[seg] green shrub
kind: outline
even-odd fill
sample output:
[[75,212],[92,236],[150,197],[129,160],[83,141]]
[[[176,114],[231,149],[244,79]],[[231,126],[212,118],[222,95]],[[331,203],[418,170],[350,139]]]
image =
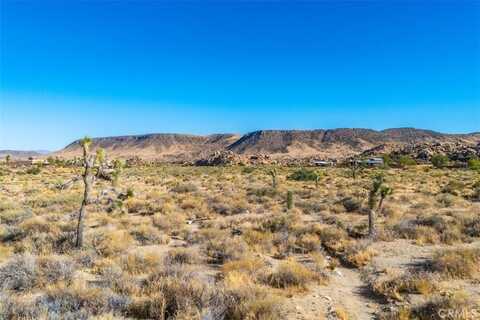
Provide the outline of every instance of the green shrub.
[[468,160],[468,165],[469,169],[474,170],[480,170],[480,159],[478,158],[473,158]]
[[408,155],[404,155],[399,158],[398,162],[401,167],[412,166],[412,165],[416,165],[416,161],[409,156]]
[[288,178],[289,179],[297,181],[316,181],[318,176],[316,172],[312,170],[304,169],[306,168],[301,168],[290,175]]
[[447,156],[438,154],[433,156],[432,155],[431,161],[432,165],[436,168],[442,168],[446,167],[449,163],[449,159]]

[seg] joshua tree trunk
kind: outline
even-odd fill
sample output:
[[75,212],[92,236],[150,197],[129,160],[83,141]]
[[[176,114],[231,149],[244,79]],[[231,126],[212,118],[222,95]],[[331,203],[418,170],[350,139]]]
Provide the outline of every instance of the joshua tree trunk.
[[377,236],[377,232],[375,224],[376,214],[374,210],[375,209],[370,209],[368,218],[369,230],[369,237],[374,238]]
[[93,180],[92,175],[92,167],[94,164],[94,158],[88,155],[88,148],[89,142],[85,141],[83,144],[84,168],[83,180],[84,184],[84,195],[82,203],[78,217],[78,221],[76,235],[76,247],[80,249],[83,245],[83,237],[84,221],[86,214],[87,205],[89,204],[89,200],[92,183]]

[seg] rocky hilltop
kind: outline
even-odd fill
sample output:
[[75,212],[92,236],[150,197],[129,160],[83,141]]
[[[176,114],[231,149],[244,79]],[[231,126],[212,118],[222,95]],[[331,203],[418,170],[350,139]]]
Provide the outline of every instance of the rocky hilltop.
[[[205,160],[202,163],[210,163],[223,162],[218,158],[227,157],[231,158],[237,155],[248,158],[289,159],[302,159],[315,157],[333,159],[342,159],[361,154],[376,154],[396,152],[429,154],[439,151],[446,151],[477,152],[480,141],[480,133],[462,134],[446,134],[428,130],[409,128],[398,128],[379,131],[369,129],[349,128],[327,130],[262,130],[249,133],[242,136],[234,134],[217,134],[205,136],[200,136],[181,134],[155,134],[98,138],[93,139],[93,149],[104,148],[110,156],[123,158],[136,157],[147,160],[173,161],[179,162]],[[68,158],[82,155],[79,141],[75,141],[54,155]]]

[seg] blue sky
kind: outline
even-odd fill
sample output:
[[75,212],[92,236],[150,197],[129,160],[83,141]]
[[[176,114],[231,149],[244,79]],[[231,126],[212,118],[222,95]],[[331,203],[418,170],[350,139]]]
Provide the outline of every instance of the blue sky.
[[350,127],[384,128],[410,126],[449,132],[465,132],[480,131],[480,1],[311,1],[307,2],[279,1],[115,1],[18,1],[0,0],[0,149],[58,149],[83,135],[100,136],[162,132],[205,134],[219,132],[243,133],[259,129],[300,129]]

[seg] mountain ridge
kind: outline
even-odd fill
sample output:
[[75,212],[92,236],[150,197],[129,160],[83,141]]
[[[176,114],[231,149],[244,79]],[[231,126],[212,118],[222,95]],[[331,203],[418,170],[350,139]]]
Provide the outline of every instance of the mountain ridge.
[[[480,133],[476,132],[464,134],[443,133],[431,130],[411,128],[406,127],[377,130],[361,128],[350,128],[299,130],[257,130],[241,135],[230,133],[199,135],[171,133],[157,133],[138,135],[131,135],[93,138],[92,149],[103,148],[111,155],[115,157],[128,157],[137,156],[144,159],[155,159],[169,161],[179,161],[196,159],[207,156],[215,151],[230,151],[237,154],[266,154],[276,158],[301,158],[315,156],[329,158],[343,158],[358,154],[381,145],[403,145],[421,143],[454,143],[474,146],[480,143]],[[53,155],[64,157],[80,156],[81,150],[78,139]]]

